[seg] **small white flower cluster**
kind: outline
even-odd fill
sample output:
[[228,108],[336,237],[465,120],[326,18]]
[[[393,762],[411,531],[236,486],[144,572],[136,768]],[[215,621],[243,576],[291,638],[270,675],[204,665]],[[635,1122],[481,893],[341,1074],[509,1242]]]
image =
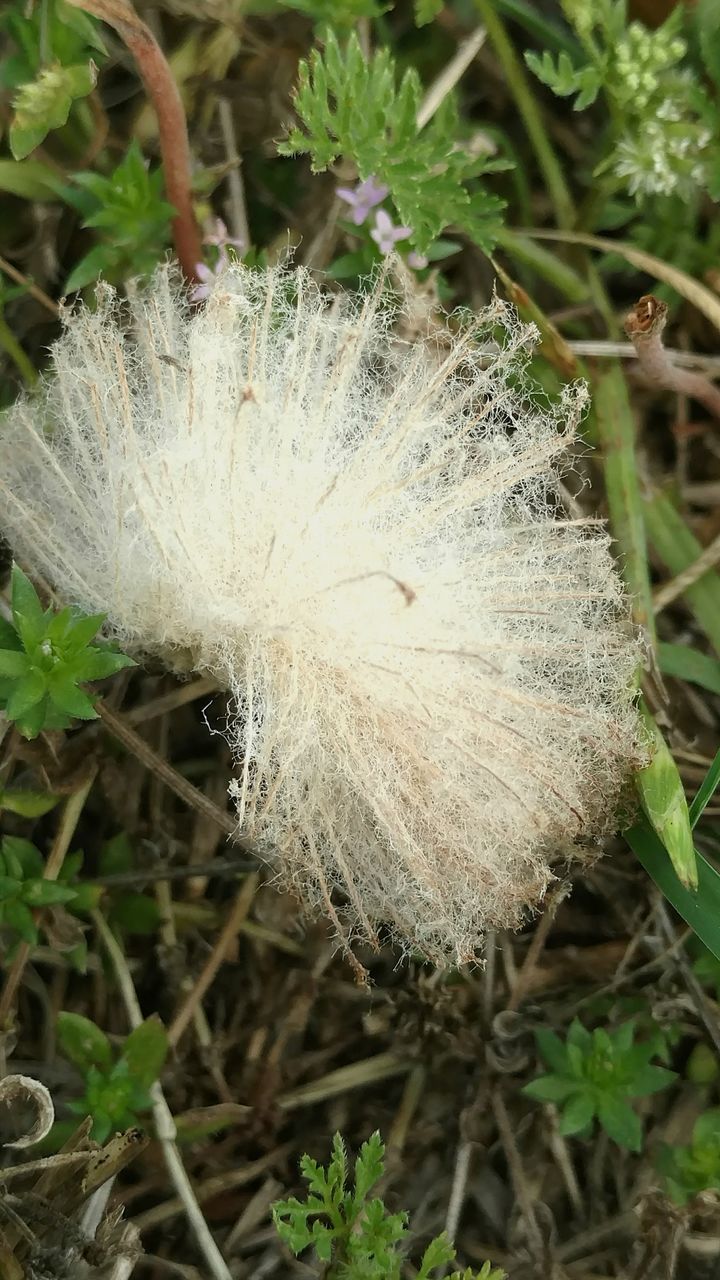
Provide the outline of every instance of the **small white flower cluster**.
[[625,134],[620,140],[614,153],[613,169],[617,176],[626,180],[630,194],[645,196],[676,196],[688,201],[702,187],[706,174],[703,155],[711,140],[710,131],[700,126],[697,122],[678,119],[677,104],[668,99],[662,106],[664,114],[649,122],[635,135]]
[[597,521],[564,517],[556,480],[583,404],[583,388],[571,389],[554,409],[534,395],[523,374],[534,336],[500,302],[456,336],[405,347],[394,338],[380,289],[356,302],[325,298],[304,271],[256,271],[228,263],[202,308],[193,308],[172,273],[160,271],[150,288],[124,304],[105,287],[96,307],[69,315],[41,394],[18,403],[0,421],[0,528],[29,567],[41,572],[67,601],[108,616],[121,643],[215,676],[232,695],[228,732],[239,764],[234,794],[242,830],[266,850],[281,879],[311,905],[367,936],[383,921],[398,940],[440,961],[471,958],[486,928],[514,925],[541,898],[557,859],[565,859],[609,822],[638,753],[632,677],[639,654],[604,530]]
[[616,175],[626,181],[630,194],[644,196],[676,196],[688,202],[698,192],[706,178],[705,154],[711,140],[711,133],[702,123],[693,104],[693,80],[677,66],[686,52],[685,41],[665,28],[652,32],[640,23],[631,23],[617,48],[607,89],[623,119],[623,131],[614,152],[611,167]]

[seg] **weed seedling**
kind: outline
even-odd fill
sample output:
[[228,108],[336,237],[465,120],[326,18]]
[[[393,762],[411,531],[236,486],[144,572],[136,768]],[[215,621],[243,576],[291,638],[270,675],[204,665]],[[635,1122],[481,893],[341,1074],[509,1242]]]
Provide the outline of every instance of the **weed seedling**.
[[565,1042],[548,1029],[540,1029],[535,1033],[539,1051],[550,1071],[527,1084],[522,1092],[539,1101],[556,1103],[561,1109],[560,1130],[563,1135],[589,1136],[595,1119],[616,1143],[632,1151],[640,1151],[642,1136],[641,1120],[628,1100],[648,1096],[665,1088],[675,1077],[675,1073],[650,1061],[662,1049],[656,1038],[635,1044],[635,1021],[630,1019],[611,1033],[600,1027],[590,1032],[576,1019],[570,1028]]

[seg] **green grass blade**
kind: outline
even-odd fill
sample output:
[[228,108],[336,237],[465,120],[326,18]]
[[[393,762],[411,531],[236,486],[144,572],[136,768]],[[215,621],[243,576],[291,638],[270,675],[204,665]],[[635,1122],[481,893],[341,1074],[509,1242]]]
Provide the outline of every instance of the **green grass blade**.
[[720,694],[720,662],[705,654],[688,646],[677,644],[659,643],[657,647],[658,666],[662,674],[696,684],[716,694]]
[[[684,520],[667,494],[658,492],[646,499],[643,505],[645,523],[648,539],[672,575],[676,576],[696,561],[704,549],[688,528]],[[684,592],[683,597],[690,607],[698,623],[718,653],[720,653],[720,575],[711,569]]]
[[690,807],[689,813],[691,826],[694,827],[714,794],[720,782],[720,751],[719,749]]
[[625,838],[640,862],[678,914],[687,922],[707,948],[720,960],[720,875],[701,854],[697,853],[698,889],[694,892],[686,888],[680,883],[667,853],[655,832],[643,825],[638,825],[625,832]]

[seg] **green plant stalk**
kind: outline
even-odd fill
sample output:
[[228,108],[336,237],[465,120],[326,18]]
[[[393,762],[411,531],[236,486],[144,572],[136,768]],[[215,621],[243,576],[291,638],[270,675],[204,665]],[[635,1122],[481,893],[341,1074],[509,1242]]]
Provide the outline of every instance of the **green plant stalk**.
[[29,387],[33,386],[37,380],[38,374],[29,358],[24,351],[7,324],[0,311],[0,346],[18,370],[25,384]]
[[[643,511],[648,540],[673,576],[677,575],[694,563],[704,549],[691,532],[669,496],[665,493],[657,492],[646,498],[643,504]],[[697,621],[719,655],[720,653],[720,575],[711,569],[682,593]]]
[[[593,381],[593,407],[598,439],[603,454],[605,479],[612,530],[617,543],[621,570],[632,599],[633,615],[654,648],[657,642],[648,560],[643,508],[635,454],[635,425],[624,375],[619,362],[614,361],[595,373]],[[649,764],[635,774],[635,783],[645,813],[667,852],[680,882],[686,888],[697,887],[697,870],[693,838],[685,792],[675,761],[649,710],[641,699],[639,708],[652,756]]]
[[590,295],[590,287],[586,279],[551,252],[538,252],[538,244],[530,238],[507,228],[502,228],[496,236],[498,246],[516,261],[531,269],[537,276],[553,285],[569,302],[579,304],[587,301]]
[[503,70],[535,152],[549,194],[552,201],[558,226],[566,231],[575,226],[575,209],[560,163],[546,131],[535,99],[530,89],[526,74],[509,38],[502,20],[498,13],[493,0],[474,0]]
[[632,599],[634,617],[654,646],[656,637],[643,508],[635,454],[635,427],[625,379],[620,363],[614,360],[593,373],[593,417],[597,430],[597,438],[603,454],[605,478],[611,525],[618,550],[621,571]]

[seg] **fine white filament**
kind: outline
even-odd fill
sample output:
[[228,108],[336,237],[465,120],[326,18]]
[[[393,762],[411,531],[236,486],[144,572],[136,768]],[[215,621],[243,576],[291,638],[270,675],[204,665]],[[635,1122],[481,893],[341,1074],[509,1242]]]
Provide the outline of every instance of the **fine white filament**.
[[473,955],[486,928],[512,925],[544,894],[555,861],[609,820],[637,751],[631,686],[638,651],[604,530],[596,521],[568,520],[557,500],[557,475],[582,408],[583,389],[571,389],[554,408],[529,390],[524,372],[535,335],[499,302],[445,343],[400,343],[377,290],[358,301],[328,300],[301,269],[254,271],[237,266],[224,273],[203,310],[191,307],[173,273],[164,269],[126,304],[105,287],[96,307],[68,316],[41,393],[11,408],[0,426],[0,525],[18,555],[83,610],[107,612],[114,635],[134,651],[160,653],[170,665],[212,673],[231,693],[229,732],[239,767],[232,785],[242,831],[268,853],[283,882],[347,932],[372,937],[378,923],[435,960],[462,961]]

